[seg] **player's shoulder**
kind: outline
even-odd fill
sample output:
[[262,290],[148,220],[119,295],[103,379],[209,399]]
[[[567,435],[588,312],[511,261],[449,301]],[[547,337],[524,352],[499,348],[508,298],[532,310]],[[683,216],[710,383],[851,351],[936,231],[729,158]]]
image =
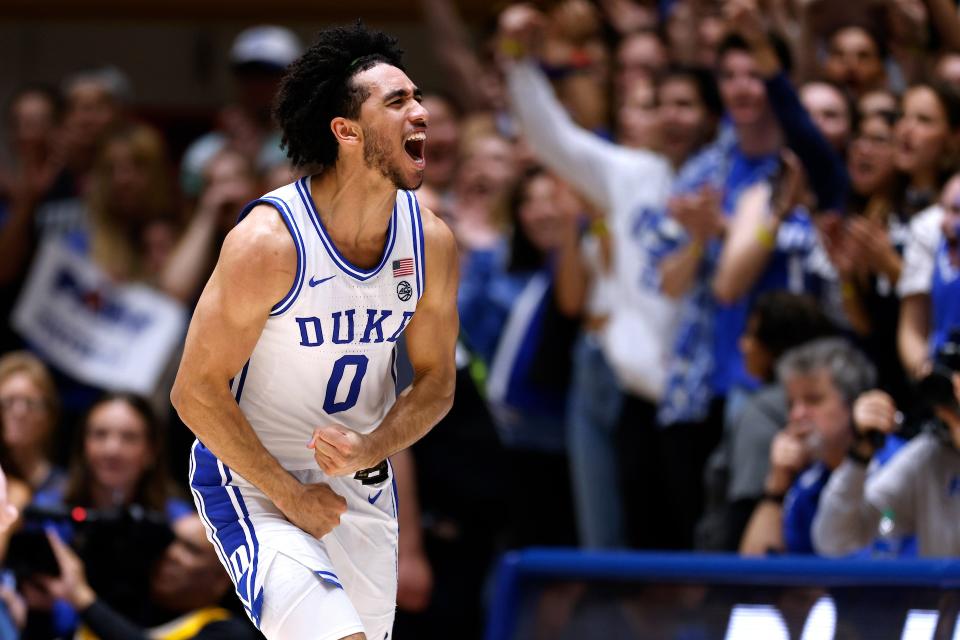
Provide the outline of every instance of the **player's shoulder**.
[[296,256],[296,246],[284,221],[274,206],[264,203],[254,206],[228,234],[224,242],[224,249],[244,255],[253,254],[266,258],[281,257],[285,255]]
[[220,263],[221,268],[230,274],[239,277],[247,275],[252,277],[242,279],[258,281],[268,288],[273,288],[271,285],[275,279],[277,288],[289,287],[289,280],[296,271],[298,258],[296,245],[277,209],[268,204],[258,204],[226,236],[221,250]]
[[424,239],[427,253],[438,250],[443,253],[449,252],[455,255],[457,246],[453,233],[447,224],[427,207],[420,208]]

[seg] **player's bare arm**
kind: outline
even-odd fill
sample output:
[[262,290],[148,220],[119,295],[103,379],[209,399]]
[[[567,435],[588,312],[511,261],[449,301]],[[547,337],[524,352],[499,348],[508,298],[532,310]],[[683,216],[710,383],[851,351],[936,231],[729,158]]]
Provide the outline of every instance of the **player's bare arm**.
[[339,425],[322,425],[315,431],[312,443],[319,466],[329,475],[344,475],[375,466],[391,455],[410,446],[425,435],[452,407],[456,376],[455,349],[459,328],[456,300],[458,281],[458,260],[455,240],[449,228],[430,211],[423,209],[426,266],[425,289],[412,320],[405,332],[409,356],[414,372],[414,383],[403,392],[378,428],[368,435],[364,436]]
[[264,205],[255,208],[226,238],[217,265],[200,298],[187,335],[183,357],[170,399],[182,419],[204,445],[229,467],[263,491],[292,522],[318,538],[335,527],[346,507],[345,501],[324,485],[303,485],[291,475],[267,452],[230,393],[229,382],[244,365],[256,345],[273,305],[291,289],[297,266],[296,247],[275,208]]

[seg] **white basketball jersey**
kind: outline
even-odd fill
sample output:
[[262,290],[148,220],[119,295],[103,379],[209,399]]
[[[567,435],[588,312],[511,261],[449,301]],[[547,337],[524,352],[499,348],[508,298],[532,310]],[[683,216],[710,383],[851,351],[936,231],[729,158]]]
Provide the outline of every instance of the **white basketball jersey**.
[[324,228],[310,194],[310,178],[306,177],[280,188],[247,205],[241,219],[257,204],[269,204],[278,209],[297,246],[298,258],[295,282],[289,293],[274,307],[249,360],[230,384],[240,408],[267,449],[287,470],[316,469],[313,451],[306,447],[315,427],[337,423],[364,434],[376,429],[395,401],[395,367],[397,342],[413,315],[424,288],[424,244],[419,207],[413,192],[398,191],[382,257],[372,270],[353,266],[339,253]]

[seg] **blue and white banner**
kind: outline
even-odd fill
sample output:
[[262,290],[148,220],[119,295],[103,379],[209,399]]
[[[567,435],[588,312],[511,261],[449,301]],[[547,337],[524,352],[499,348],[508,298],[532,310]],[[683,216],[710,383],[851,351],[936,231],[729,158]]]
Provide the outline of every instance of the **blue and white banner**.
[[107,389],[129,391],[145,395],[154,392],[159,378],[184,336],[188,315],[183,305],[148,286],[140,284],[117,284],[91,261],[59,242],[46,242],[38,253],[12,316],[12,326],[52,364],[82,382]]

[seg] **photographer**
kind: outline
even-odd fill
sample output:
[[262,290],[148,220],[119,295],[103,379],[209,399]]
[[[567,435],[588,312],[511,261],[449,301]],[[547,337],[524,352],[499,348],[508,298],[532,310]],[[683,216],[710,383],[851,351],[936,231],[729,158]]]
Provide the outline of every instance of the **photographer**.
[[183,640],[240,640],[257,637],[249,625],[217,605],[231,587],[230,579],[222,570],[213,547],[207,542],[203,526],[198,517],[193,515],[181,519],[174,525],[175,539],[167,548],[151,575],[150,598],[155,608],[152,623],[161,623],[148,630],[140,627],[116,611],[98,596],[87,580],[84,562],[55,532],[47,533],[60,570],[59,578],[43,578],[47,590],[70,603],[78,611],[84,627],[83,637],[93,634],[101,640],[145,640],[149,638],[175,638]]
[[[140,623],[147,619],[151,609],[146,592],[150,567],[169,541],[169,529],[193,511],[185,501],[176,499],[167,477],[161,426],[144,398],[130,394],[112,393],[104,396],[90,410],[76,439],[69,469],[69,479],[63,503],[57,507],[69,511],[72,522],[62,522],[56,530],[72,542],[74,535],[85,559],[90,582],[113,606]],[[19,584],[32,610],[27,629],[39,637],[46,626],[62,635],[70,632],[76,624],[75,612],[64,604],[58,593],[48,590],[49,583],[32,571]],[[25,528],[34,532],[44,523],[25,517]],[[23,560],[11,552],[10,561]],[[73,513],[83,513],[84,517],[77,518]],[[143,517],[127,517],[137,513]]]
[[740,553],[746,555],[762,555],[773,552],[814,553],[811,537],[812,522],[818,510],[822,491],[833,471],[843,464],[846,453],[854,441],[851,423],[853,401],[876,382],[876,370],[864,355],[843,338],[820,338],[787,352],[777,365],[778,376],[786,391],[789,405],[788,425],[774,437],[770,450],[770,469],[765,480],[763,497],[752,516],[740,545]]
[[891,434],[897,426],[896,409],[892,399],[881,391],[869,391],[858,398],[854,408],[854,422],[858,436],[846,459],[834,473],[824,491],[813,528],[814,546],[820,554],[833,556],[846,555],[862,549],[873,541],[882,517],[893,521],[892,535],[899,537],[917,535],[919,555],[938,557],[960,555],[960,372],[960,331],[955,330],[940,352],[933,373],[921,382],[921,394],[933,404],[936,415],[944,424],[915,438],[901,449],[885,466],[874,471],[872,462],[880,441],[876,434]]

